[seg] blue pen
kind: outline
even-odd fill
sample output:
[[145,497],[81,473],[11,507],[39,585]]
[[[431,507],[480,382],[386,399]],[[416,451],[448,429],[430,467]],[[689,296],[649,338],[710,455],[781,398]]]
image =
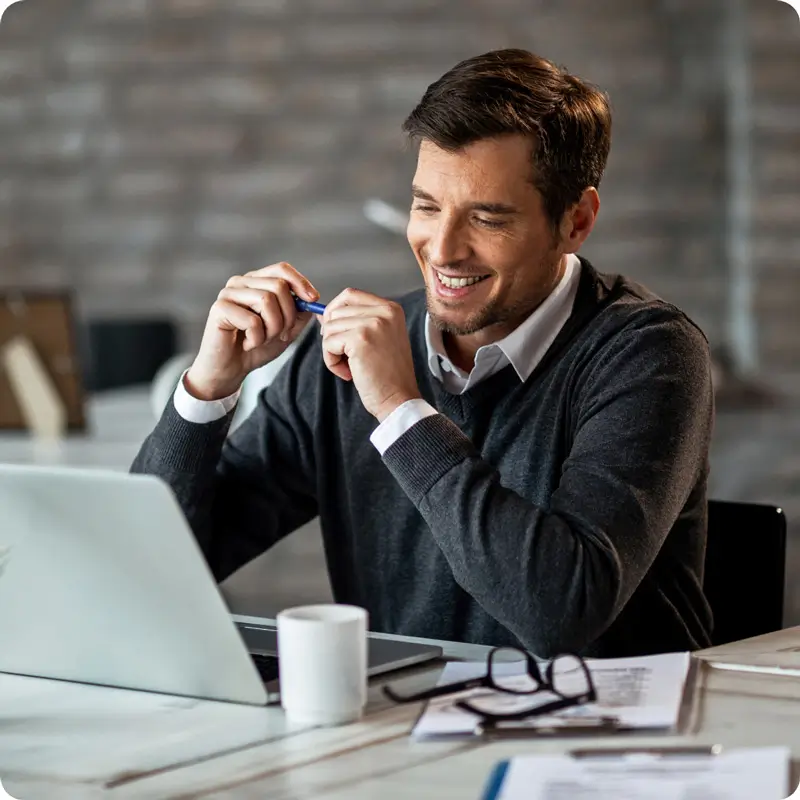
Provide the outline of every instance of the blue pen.
[[323,315],[327,305],[319,303],[306,301],[294,296],[295,307],[302,312],[311,312],[316,314]]

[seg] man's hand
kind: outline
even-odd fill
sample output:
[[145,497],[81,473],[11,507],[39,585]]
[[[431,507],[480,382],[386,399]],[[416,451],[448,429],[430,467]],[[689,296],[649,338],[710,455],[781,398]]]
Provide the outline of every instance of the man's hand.
[[296,311],[292,292],[305,300],[317,300],[319,295],[310,282],[287,263],[278,263],[244,275],[232,277],[219,294],[209,313],[199,352],[185,378],[186,389],[195,397],[205,400],[219,399],[234,393],[250,372],[278,358],[298,336],[311,319],[312,313]]
[[329,303],[321,320],[323,341],[322,346],[325,363],[329,370],[342,379],[353,381],[365,408],[380,422],[406,401],[420,397],[412,359],[404,312],[398,304],[359,290],[347,289]]

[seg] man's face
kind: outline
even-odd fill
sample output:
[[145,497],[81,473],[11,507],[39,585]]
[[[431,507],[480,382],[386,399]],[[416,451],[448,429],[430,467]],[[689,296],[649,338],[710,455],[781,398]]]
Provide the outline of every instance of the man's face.
[[427,140],[422,140],[412,189],[413,199],[407,236],[426,282],[428,310],[435,324],[445,333],[463,337],[483,330],[482,339],[498,340],[511,331],[540,304],[560,277],[564,257],[543,207],[542,197],[531,182],[531,142],[523,136],[508,136],[478,141],[457,152],[446,152]]

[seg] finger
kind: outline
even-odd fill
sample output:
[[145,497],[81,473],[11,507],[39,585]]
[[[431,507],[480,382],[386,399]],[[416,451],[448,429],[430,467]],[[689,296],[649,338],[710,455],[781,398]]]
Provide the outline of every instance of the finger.
[[328,363],[326,358],[326,365],[331,373],[340,378],[346,381],[352,381],[352,375],[346,358],[342,358],[340,361],[333,363]]
[[273,293],[278,300],[284,323],[283,331],[278,335],[284,340],[288,340],[291,332],[294,327],[296,318],[298,313],[291,290],[291,286],[288,281],[283,278],[267,278],[248,275],[244,276],[236,276],[230,279],[226,288],[242,288],[255,289]]
[[365,292],[361,290],[351,288],[347,288],[338,294],[327,306],[327,310],[336,309],[345,306],[372,305],[377,305],[388,302],[385,299],[373,294]]
[[355,355],[359,352],[363,352],[364,348],[375,348],[376,344],[383,342],[382,348],[389,346],[388,342],[394,342],[395,338],[386,339],[386,332],[390,329],[391,321],[389,316],[369,315],[336,318],[322,324],[323,341],[332,340],[336,337],[342,337],[347,349],[347,355]]
[[212,307],[212,312],[211,316],[215,324],[222,330],[241,331],[245,333],[243,348],[246,352],[262,345],[266,339],[266,333],[262,317],[251,310],[229,300],[217,300]]
[[352,341],[356,338],[364,336],[367,332],[377,321],[374,316],[364,317],[350,316],[352,317],[336,318],[323,323],[323,336],[326,339],[336,336],[341,336],[348,337]]
[[348,381],[352,381],[352,373],[350,369],[348,360],[344,352],[346,340],[345,336],[339,335],[333,338],[327,337],[324,338],[322,347],[324,363],[329,370],[336,376]]
[[382,305],[341,305],[332,308],[328,306],[322,318],[323,323],[328,323],[335,320],[344,320],[348,319],[352,320],[368,318],[378,318],[387,319],[391,317],[391,310],[385,303]]
[[288,282],[292,289],[298,296],[311,301],[319,300],[319,293],[310,281],[303,275],[286,262],[278,262],[278,263],[247,273],[245,277],[267,277],[282,278]]
[[335,356],[323,350],[323,355],[324,361],[330,372],[342,379],[348,381],[352,381],[352,374],[346,357],[342,356]]
[[267,341],[280,337],[284,330],[285,324],[280,304],[276,295],[269,291],[247,288],[225,288],[220,292],[219,299],[230,301],[248,308],[260,315],[264,323]]

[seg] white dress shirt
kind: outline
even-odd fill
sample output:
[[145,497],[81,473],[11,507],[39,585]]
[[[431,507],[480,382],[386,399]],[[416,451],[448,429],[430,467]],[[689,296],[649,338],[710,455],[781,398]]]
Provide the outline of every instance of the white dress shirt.
[[190,422],[201,424],[209,423],[222,418],[236,406],[242,389],[222,399],[207,401],[196,398],[189,393],[185,386],[184,380],[188,369],[181,376],[173,396],[174,407],[181,417]]
[[[522,324],[498,342],[483,346],[477,350],[472,372],[466,373],[453,364],[446,354],[441,333],[426,314],[425,321],[425,336],[428,355],[428,365],[431,372],[450,393],[462,394],[478,383],[511,364],[522,383],[530,376],[549,348],[571,314],[581,272],[579,258],[569,254],[564,275],[553,291]],[[411,427],[422,419],[439,412],[423,399],[413,399],[401,405],[381,423],[371,435],[370,440],[381,454]],[[183,418],[190,422],[207,423],[222,417],[235,407],[240,392],[219,400],[203,401],[190,395],[184,385],[185,372],[176,388],[173,401],[176,409]]]

